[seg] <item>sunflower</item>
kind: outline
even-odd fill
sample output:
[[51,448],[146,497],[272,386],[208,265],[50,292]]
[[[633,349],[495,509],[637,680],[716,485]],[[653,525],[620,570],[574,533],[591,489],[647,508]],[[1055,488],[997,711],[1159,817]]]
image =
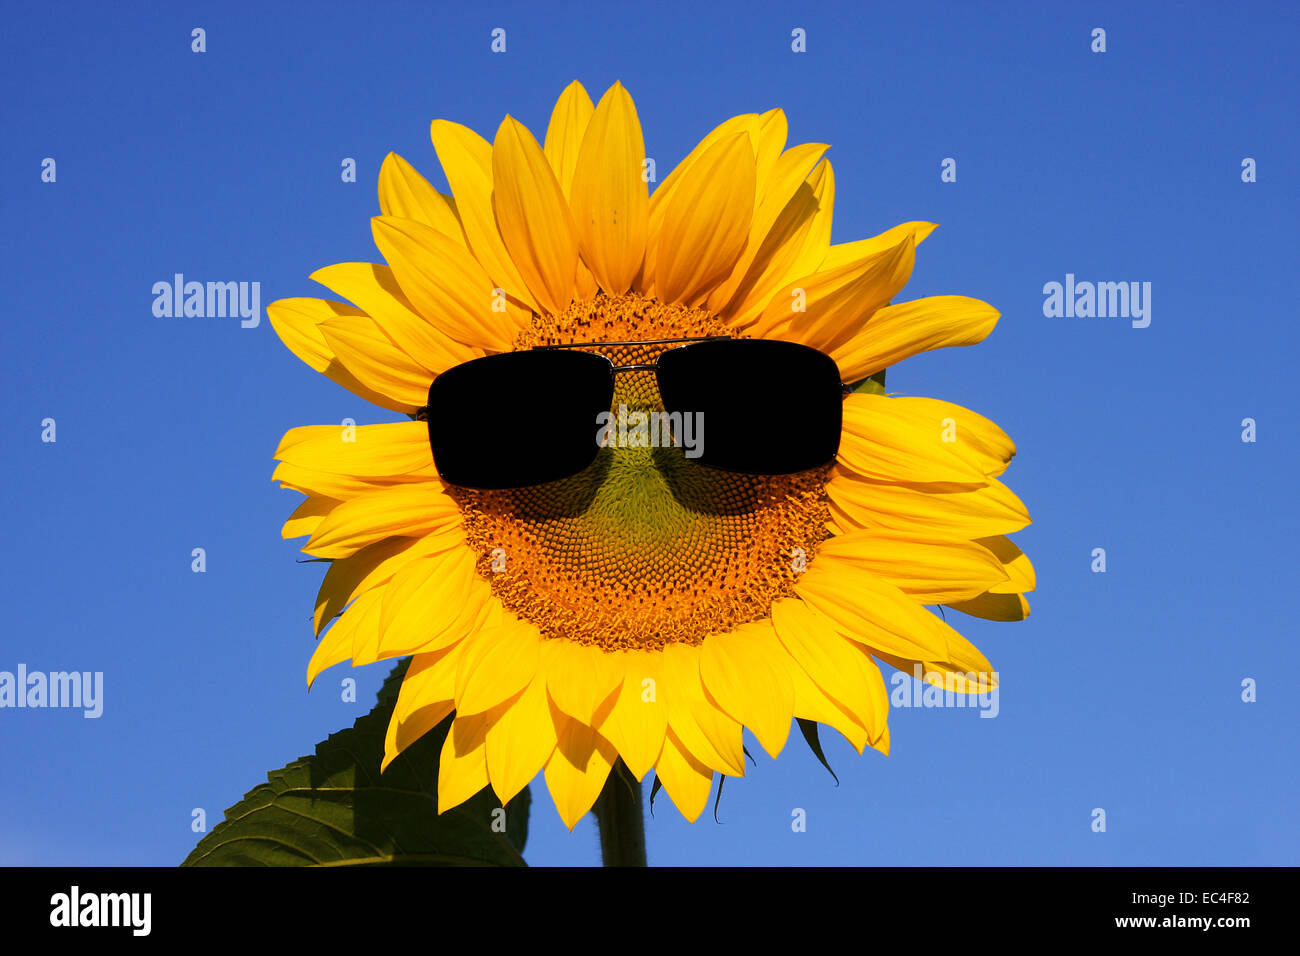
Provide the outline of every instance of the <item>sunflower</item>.
[[[888,699],[880,662],[969,693],[993,671],[985,657],[929,607],[943,605],[988,620],[1023,620],[1035,578],[1029,561],[1006,536],[1030,522],[1023,504],[998,480],[1016,449],[993,422],[952,403],[861,389],[845,398],[839,455],[825,468],[783,476],[743,476],[686,463],[677,449],[605,448],[597,465],[569,479],[510,491],[473,490],[442,482],[434,466],[425,422],[294,427],[282,440],[273,479],[307,497],[284,525],[284,537],[311,536],[302,551],[330,562],[314,608],[319,645],[308,666],[308,683],[331,665],[412,656],[388,731],[384,765],[454,712],[439,766],[438,809],[454,808],[489,784],[504,804],[542,771],[561,818],[570,829],[591,808],[619,758],[639,781],[652,769],[683,816],[694,822],[708,801],[714,774],[744,775],[743,727],[775,758],[784,748],[793,716],[833,727],[855,747],[888,752]],[[431,140],[453,195],[442,194],[395,153],[381,165],[373,237],[387,264],[342,262],[311,276],[347,302],[291,297],[267,308],[282,341],[311,367],[382,408],[416,418],[437,375],[477,357],[543,345],[714,336],[779,339],[808,345],[834,357],[845,383],[860,382],[923,350],[979,343],[999,317],[985,302],[950,294],[894,303],[933,224],[911,221],[859,242],[830,243],[835,182],[824,144],[787,145],[783,111],[738,115],[717,126],[650,194],[651,171],[633,98],[616,82],[595,105],[577,81],[558,97],[543,143],[508,115],[490,143],[463,125],[436,119]],[[660,408],[654,377],[645,372],[619,376],[614,405]],[[621,345],[620,360],[650,362],[663,346]],[[526,408],[494,438],[537,425]]]

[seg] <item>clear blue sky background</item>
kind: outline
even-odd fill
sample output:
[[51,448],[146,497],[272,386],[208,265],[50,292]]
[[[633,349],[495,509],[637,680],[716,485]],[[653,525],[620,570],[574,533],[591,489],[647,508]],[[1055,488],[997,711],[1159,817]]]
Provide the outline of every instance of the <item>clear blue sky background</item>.
[[[750,743],[758,765],[726,787],[719,816],[688,826],[665,798],[647,827],[651,862],[663,864],[1293,864],[1300,862],[1296,730],[1296,301],[1297,7],[1291,3],[629,4],[588,16],[591,4],[373,4],[6,4],[0,50],[5,317],[0,318],[4,533],[0,669],[104,671],[105,715],[90,721],[71,711],[0,710],[0,863],[173,865],[192,848],[191,808],[205,807],[211,824],[252,785],[368,710],[388,665],[330,671],[310,696],[304,682],[319,565],[303,564],[278,529],[299,498],[269,482],[278,438],[296,424],[395,420],[309,370],[281,345],[266,320],[154,318],[151,285],[180,271],[191,279],[261,281],[262,299],[323,294],[306,276],[330,262],[378,259],[369,234],[379,162],[394,149],[445,188],[427,136],[431,118],[452,118],[491,136],[507,111],[542,135],[556,95],[575,77],[596,97],[617,78],[633,93],[661,177],[711,127],[735,113],[784,107],[793,141],[830,142],[838,180],[833,240],[859,239],[910,218],[937,221],[904,297],[957,292],[991,301],[1004,316],[985,345],[920,356],[890,371],[890,390],[952,400],[996,419],[1021,450],[1006,477],[1035,520],[1019,538],[1040,576],[1029,622],[1004,626],[951,614],[1003,675],[999,717],[980,720],[977,710],[894,710],[892,756],[857,755],[831,731],[825,737],[838,788],[795,736],[778,762]],[[1042,286],[1071,272],[1080,279],[1153,283],[1150,328],[1121,319],[1044,317]],[[590,817],[570,835],[537,784],[529,862],[578,865],[598,859]],[[359,674],[360,702],[341,703],[338,681]],[[489,31],[508,30],[508,53],[491,54]],[[958,160],[958,182],[940,183],[942,158]],[[342,158],[357,159],[358,183],[340,182]],[[1242,158],[1258,160],[1258,183],[1241,182]],[[792,28],[807,30],[807,54],[790,52]],[[1090,52],[1092,28],[1107,29],[1107,53]],[[42,158],[57,159],[57,183],[40,182]],[[190,572],[193,547],[207,549],[207,573]],[[44,417],[57,419],[57,444],[39,440]],[[194,26],[207,29],[207,53],[190,52]],[[1107,549],[1107,573],[1089,571],[1095,547]],[[1241,702],[1242,679],[1258,681],[1258,702]],[[1258,442],[1241,442],[1244,417],[1258,421]],[[807,810],[807,833],[791,832],[794,807]],[[1108,811],[1107,832],[1090,830],[1094,807]]]

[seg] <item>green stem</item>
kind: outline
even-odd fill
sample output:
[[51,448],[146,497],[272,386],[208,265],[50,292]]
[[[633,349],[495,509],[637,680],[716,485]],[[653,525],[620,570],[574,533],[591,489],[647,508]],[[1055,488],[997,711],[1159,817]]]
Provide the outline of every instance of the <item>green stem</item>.
[[646,857],[643,804],[641,789],[619,759],[611,771],[593,809],[597,819],[600,837],[603,866],[647,866]]

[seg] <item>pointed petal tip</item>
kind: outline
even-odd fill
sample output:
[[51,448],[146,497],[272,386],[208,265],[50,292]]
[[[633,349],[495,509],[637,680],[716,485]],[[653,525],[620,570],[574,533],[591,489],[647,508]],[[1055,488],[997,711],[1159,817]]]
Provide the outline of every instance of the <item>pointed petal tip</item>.
[[524,126],[510,114],[507,113],[497,128],[497,132],[494,138],[494,142],[501,137],[502,133],[507,131],[515,133],[517,136],[519,129]]
[[704,808],[701,807],[690,812],[682,812],[680,808],[678,808],[684,818],[689,823],[694,824],[702,814]]

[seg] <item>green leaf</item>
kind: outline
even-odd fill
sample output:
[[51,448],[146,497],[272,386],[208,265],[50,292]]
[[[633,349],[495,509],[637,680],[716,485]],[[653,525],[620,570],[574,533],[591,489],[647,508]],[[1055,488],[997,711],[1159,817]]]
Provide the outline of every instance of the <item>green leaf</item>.
[[885,386],[886,370],[883,369],[867,378],[860,381],[852,386],[853,393],[865,393],[885,395]]
[[444,865],[525,865],[521,855],[527,836],[530,796],[526,788],[506,806],[503,833],[499,802],[490,788],[441,815],[437,814],[437,773],[441,748],[453,718],[449,717],[410,746],[380,775],[386,731],[408,661],[403,661],[390,673],[371,712],[318,745],[314,753],[268,774],[268,782],[252,789],[194,849],[182,866],[357,866]]

